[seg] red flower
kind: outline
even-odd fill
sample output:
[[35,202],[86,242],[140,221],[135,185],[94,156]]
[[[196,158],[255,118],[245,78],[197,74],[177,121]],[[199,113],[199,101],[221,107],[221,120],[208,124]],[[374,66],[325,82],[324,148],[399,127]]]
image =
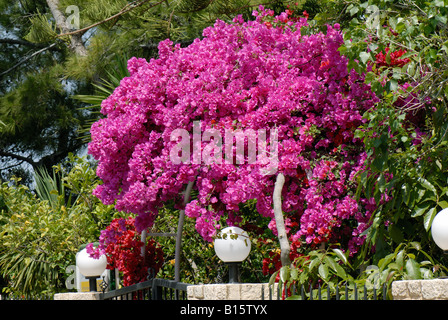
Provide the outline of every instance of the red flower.
[[127,286],[147,280],[150,270],[157,274],[163,263],[163,252],[161,248],[157,246],[156,242],[151,238],[145,246],[145,253],[142,257],[141,250],[143,244],[140,240],[140,235],[136,232],[133,218],[127,219],[114,219],[109,226],[105,230],[108,237],[105,244],[105,248],[108,264],[108,268],[112,269],[116,268],[123,273],[123,285]]
[[388,67],[392,67],[396,66],[398,67],[402,67],[411,61],[409,58],[401,59],[399,58],[402,56],[406,53],[406,50],[402,50],[402,49],[390,53],[390,63],[387,62],[387,56],[390,50],[388,46],[385,50],[385,54],[382,52],[378,53],[375,57],[376,59],[376,63],[378,67],[384,66]]

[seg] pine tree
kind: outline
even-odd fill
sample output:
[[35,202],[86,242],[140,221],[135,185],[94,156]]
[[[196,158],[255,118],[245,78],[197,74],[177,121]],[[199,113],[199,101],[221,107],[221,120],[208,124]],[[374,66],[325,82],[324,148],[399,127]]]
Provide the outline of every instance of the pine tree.
[[[102,87],[111,74],[120,73],[120,65],[117,60],[124,61],[133,56],[149,59],[156,56],[158,43],[167,38],[185,47],[201,35],[204,28],[211,25],[218,19],[229,21],[241,13],[245,19],[250,19],[252,11],[261,3],[282,12],[291,1],[213,0],[138,0],[134,1],[118,0],[22,0],[18,1],[0,0],[0,50],[0,180],[5,180],[14,173],[25,176],[27,172],[42,166],[48,169],[60,162],[70,153],[81,152],[85,146],[87,129],[90,123],[98,117],[98,108],[84,108],[92,104],[86,96],[98,95],[98,87]],[[84,97],[81,101],[73,96]]]

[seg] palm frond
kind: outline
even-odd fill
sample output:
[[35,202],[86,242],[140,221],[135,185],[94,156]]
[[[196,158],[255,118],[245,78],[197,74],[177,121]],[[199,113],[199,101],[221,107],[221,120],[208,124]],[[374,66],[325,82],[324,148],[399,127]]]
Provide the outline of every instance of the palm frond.
[[92,95],[75,95],[71,97],[75,99],[86,104],[86,105],[79,108],[90,112],[92,115],[92,119],[86,122],[85,126],[78,130],[81,135],[80,139],[86,143],[90,141],[90,129],[92,124],[100,118],[101,102],[110,96],[123,78],[129,76],[129,72],[127,68],[127,59],[123,56],[116,56],[115,59],[114,68],[109,71],[106,71],[107,76],[101,80],[99,84],[93,84],[96,93]]
[[39,198],[43,200],[47,200],[53,209],[60,206],[65,203],[61,203],[65,195],[65,190],[64,186],[61,182],[58,176],[54,170],[52,177],[45,168],[37,168],[34,175],[35,181],[36,186],[35,191]]

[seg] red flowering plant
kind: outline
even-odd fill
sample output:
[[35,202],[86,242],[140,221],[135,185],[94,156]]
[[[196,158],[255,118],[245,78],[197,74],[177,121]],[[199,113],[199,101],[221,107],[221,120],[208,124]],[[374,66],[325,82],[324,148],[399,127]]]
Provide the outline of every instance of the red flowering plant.
[[[366,80],[381,100],[377,107],[366,112],[364,116],[366,121],[354,134],[363,140],[365,147],[369,152],[365,168],[358,176],[358,191],[360,196],[372,199],[376,209],[372,215],[372,223],[365,233],[365,253],[360,258],[380,261],[391,252],[402,253],[398,248],[406,243],[417,243],[421,252],[401,260],[400,273],[405,265],[416,265],[415,270],[422,270],[418,261],[426,261],[432,255],[431,261],[437,261],[430,237],[431,224],[436,214],[446,206],[446,120],[446,72],[447,68],[446,47],[441,39],[446,39],[446,7],[437,2],[426,2],[421,6],[410,6],[410,10],[390,10],[390,4],[375,0],[367,2],[370,6],[352,5],[349,10],[362,20],[354,19],[345,34],[346,44],[340,51],[350,57],[350,64],[360,72],[366,72]],[[379,18],[375,25],[359,22],[371,18]],[[372,7],[380,8],[375,14],[370,11]],[[423,276],[423,272],[417,275],[414,279]],[[441,17],[445,22],[437,23]],[[439,270],[438,265],[432,270]],[[395,276],[388,281],[396,280]]]
[[[154,275],[158,272],[162,265],[164,260],[162,250],[152,238],[145,243],[140,240],[140,235],[135,229],[134,218],[130,217],[126,219],[121,218],[113,220],[109,226],[104,230],[102,230],[99,242],[99,246],[95,249],[91,243],[86,247],[89,254],[95,258],[102,254],[106,254],[108,265],[108,269],[118,269],[123,274],[123,285],[127,286],[147,280],[150,274]],[[142,254],[142,247],[143,249],[144,254]]]
[[403,49],[399,49],[395,51],[391,52],[389,47],[385,47],[384,53],[382,52],[377,53],[375,57],[376,59],[375,63],[378,68],[383,67],[402,67],[411,61],[410,60],[409,58],[401,58],[407,51]]
[[[429,97],[419,98],[419,91],[415,89],[419,83],[415,81],[397,81],[397,85],[398,89],[396,93],[396,98],[393,104],[399,110],[404,112],[406,116],[404,125],[414,131],[415,130],[416,135],[413,140],[415,144],[420,144],[424,135],[426,136],[425,130],[426,122],[426,117],[432,113],[433,109],[430,107],[428,113],[428,106],[430,105],[430,101]],[[384,68],[391,72],[385,72],[382,82],[384,84],[391,79],[401,79],[397,74],[394,75],[392,71],[395,68],[402,68],[411,62],[411,58],[401,58],[408,52],[404,49],[399,49],[391,52],[389,47],[386,47],[384,51],[376,54],[374,64],[379,74]]]

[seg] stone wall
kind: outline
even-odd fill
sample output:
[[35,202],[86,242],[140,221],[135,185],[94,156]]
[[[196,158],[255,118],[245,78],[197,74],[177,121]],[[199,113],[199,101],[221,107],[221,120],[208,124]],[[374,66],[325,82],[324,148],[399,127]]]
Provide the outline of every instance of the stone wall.
[[[187,294],[188,300],[271,300],[277,300],[277,286],[272,286],[274,287],[270,298],[269,285],[267,284],[255,283],[251,284],[245,283],[243,284],[218,284],[196,285],[191,285],[187,287]],[[68,293],[60,293],[54,295],[54,300],[99,300],[100,294],[99,292],[70,292]]]
[[99,300],[100,298],[100,293],[98,292],[69,292],[67,293],[61,293],[55,294],[53,299],[56,300]]
[[[273,291],[270,296],[268,284],[254,283],[246,283],[242,284],[220,284],[190,285],[187,289],[187,294],[188,300],[277,300],[277,286],[273,286]],[[448,300],[448,279],[433,279],[429,280],[412,280],[394,281],[392,284],[392,295],[394,300]],[[54,300],[99,300],[99,292],[85,292],[77,293],[71,292],[69,293],[59,293],[54,296]]]
[[[195,285],[188,286],[187,291],[188,300],[264,300],[269,300],[269,288],[268,284],[254,283],[255,284],[246,283],[242,284],[217,284]],[[271,299],[275,300],[277,297],[277,290],[275,288]]]
[[394,300],[448,300],[448,279],[433,279],[429,280],[412,280],[394,281],[392,284],[392,294]]

